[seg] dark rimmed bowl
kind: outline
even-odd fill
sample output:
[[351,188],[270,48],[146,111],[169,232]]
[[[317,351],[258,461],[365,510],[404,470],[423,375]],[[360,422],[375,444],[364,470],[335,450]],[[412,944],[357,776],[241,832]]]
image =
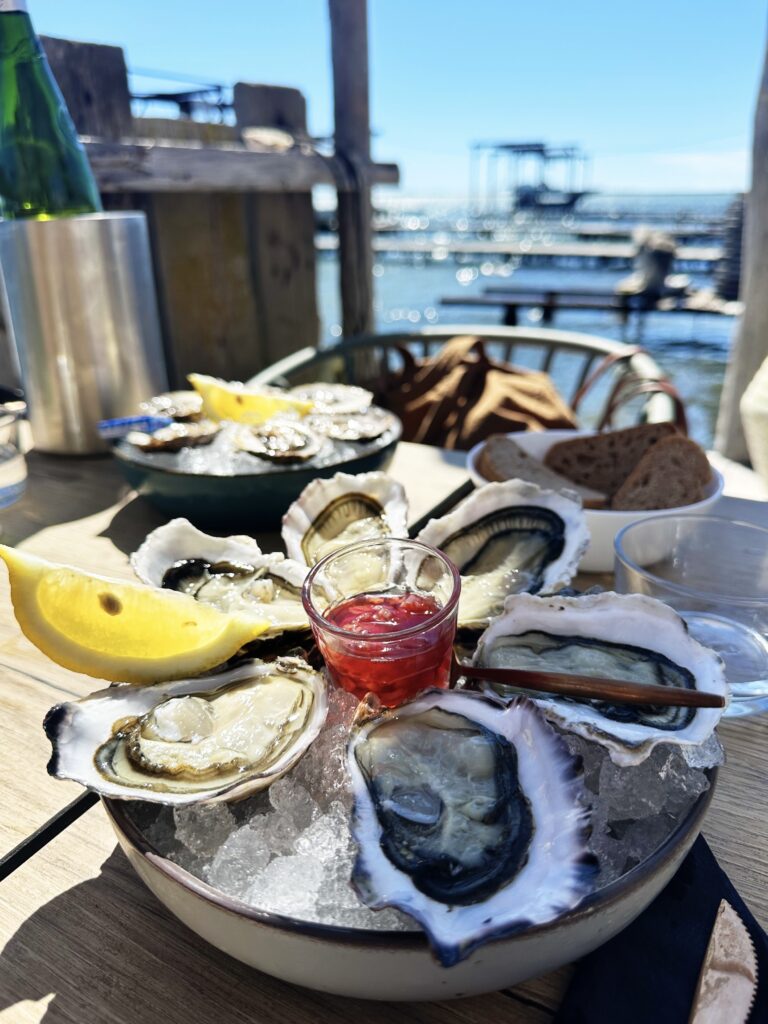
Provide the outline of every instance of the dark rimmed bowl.
[[664,843],[647,859],[612,884],[586,898],[578,907],[553,921],[482,946],[466,960],[451,968],[442,968],[432,956],[421,932],[381,932],[321,925],[257,910],[218,891],[155,851],[126,812],[125,802],[105,799],[103,803],[121,846],[139,876],[164,905],[199,936],[238,960],[285,981],[339,995],[380,1000],[439,1000],[496,991],[542,974],[584,956],[626,927],[647,907],[671,879],[699,833],[715,787],[716,771],[710,773],[710,788],[700,796]]
[[201,528],[248,531],[279,528],[283,516],[289,506],[312,480],[319,477],[329,478],[339,471],[356,474],[385,469],[391,461],[402,432],[402,423],[393,416],[393,426],[382,437],[357,445],[357,451],[353,458],[342,458],[319,467],[299,465],[226,476],[193,473],[152,465],[145,455],[124,442],[118,443],[112,451],[123,474],[136,491],[170,517],[185,517]]

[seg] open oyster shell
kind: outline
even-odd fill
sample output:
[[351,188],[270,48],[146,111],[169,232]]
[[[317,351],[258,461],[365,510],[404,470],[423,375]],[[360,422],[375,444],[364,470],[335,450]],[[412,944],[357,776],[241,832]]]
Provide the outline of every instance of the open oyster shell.
[[[727,687],[721,658],[691,637],[683,620],[668,606],[647,596],[606,593],[575,598],[539,597],[523,594],[508,598],[503,615],[494,620],[481,637],[474,658],[475,665],[499,668],[525,668],[566,672],[674,686],[682,686],[727,696]],[[624,766],[641,763],[658,743],[701,744],[713,733],[723,709],[621,706],[596,701],[590,702],[548,694],[530,694],[547,718],[567,730],[606,746],[614,763]],[[520,691],[488,683],[483,688],[503,699],[513,699]]]
[[250,454],[277,463],[305,462],[317,455],[327,442],[323,436],[305,424],[296,422],[285,418],[274,418],[259,426],[240,426],[234,436],[235,445]]
[[140,431],[132,431],[127,434],[126,441],[144,451],[152,452],[159,451],[177,451],[186,447],[195,447],[210,444],[221,430],[220,425],[208,419],[197,419],[182,422],[176,421],[151,433]]
[[192,390],[180,390],[160,394],[140,404],[139,409],[144,413],[151,415],[164,415],[180,422],[200,420],[203,416],[203,404],[202,397],[196,392]]
[[326,555],[339,548],[364,539],[385,536],[406,537],[408,505],[403,487],[384,473],[372,472],[358,475],[336,473],[332,478],[317,478],[305,488],[283,517],[282,535],[289,557],[310,566]]
[[547,490],[525,481],[514,479],[500,483],[490,483],[476,490],[447,515],[430,521],[419,534],[417,539],[438,548],[454,562],[462,575],[462,590],[459,605],[458,622],[459,628],[482,628],[501,611],[506,596],[519,592],[550,592],[569,584],[590,541],[579,497],[575,492]]
[[584,895],[595,870],[595,859],[586,851],[589,815],[582,803],[583,787],[578,763],[532,703],[522,697],[507,706],[473,693],[433,690],[391,711],[379,711],[363,704],[352,727],[347,757],[355,800],[351,830],[359,849],[352,881],[364,902],[374,910],[393,905],[416,919],[426,931],[434,953],[444,966],[452,966],[485,942],[549,920],[574,907]]
[[252,613],[256,618],[271,623],[263,635],[265,639],[286,631],[309,629],[309,623],[301,601],[301,590],[307,571],[306,566],[286,558],[280,553],[264,554],[254,539],[244,535],[225,538],[210,536],[194,527],[188,520],[179,517],[151,532],[142,545],[131,557],[131,564],[138,578],[152,586],[178,590],[223,611]]
[[369,391],[357,386],[334,383],[319,382],[294,386],[290,391],[291,396],[299,399],[312,402],[314,412],[343,415],[362,413],[369,409],[373,401],[373,394]]
[[374,407],[358,414],[352,412],[312,414],[306,418],[307,426],[318,433],[333,440],[350,442],[367,441],[377,438],[396,425],[395,417],[387,411]]
[[116,685],[77,701],[57,705],[49,711],[43,724],[53,749],[48,774],[76,781],[105,796],[178,805],[207,801],[235,800],[266,787],[287,772],[301,757],[321,730],[328,709],[323,677],[300,658],[284,657],[272,663],[250,662],[225,673],[145,687]]

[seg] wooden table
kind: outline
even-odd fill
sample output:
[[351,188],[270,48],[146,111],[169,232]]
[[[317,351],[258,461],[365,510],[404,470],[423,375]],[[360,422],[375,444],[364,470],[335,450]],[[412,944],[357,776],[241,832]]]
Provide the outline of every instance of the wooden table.
[[[370,1004],[298,989],[242,965],[199,940],[166,911],[136,877],[118,847],[100,805],[71,821],[57,815],[82,791],[73,784],[51,780],[44,771],[50,748],[41,728],[42,715],[53,703],[89,692],[96,684],[50,662],[21,636],[11,610],[5,573],[0,571],[0,857],[11,854],[11,865],[32,849],[31,855],[0,881],[0,1024],[157,1024],[229,1024],[233,1022],[358,1022],[411,1021],[468,1024],[546,1022],[558,1005],[572,969],[565,968],[505,992],[448,1003]],[[116,577],[132,578],[126,557],[164,517],[130,492],[108,459],[67,459],[31,454],[29,490],[21,502],[0,514],[3,540],[43,556]],[[721,731],[728,755],[704,832],[720,862],[764,926],[768,923],[768,717],[726,723]],[[390,472],[407,486],[413,522],[466,480],[462,455],[402,443]],[[768,524],[768,504],[725,497],[723,513]]]

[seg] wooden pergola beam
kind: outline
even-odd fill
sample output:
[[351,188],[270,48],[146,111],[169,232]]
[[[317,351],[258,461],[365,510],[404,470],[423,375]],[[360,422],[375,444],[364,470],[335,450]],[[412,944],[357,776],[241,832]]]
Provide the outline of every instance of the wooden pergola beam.
[[[317,184],[331,185],[342,191],[355,191],[357,186],[350,179],[346,166],[341,169],[337,157],[326,157],[299,147],[282,153],[254,152],[237,143],[212,146],[196,142],[175,143],[165,140],[133,140],[129,142],[109,142],[89,137],[82,139],[101,192],[282,192],[308,191]],[[397,184],[398,170],[395,164],[378,164],[365,168],[367,181],[385,184]]]

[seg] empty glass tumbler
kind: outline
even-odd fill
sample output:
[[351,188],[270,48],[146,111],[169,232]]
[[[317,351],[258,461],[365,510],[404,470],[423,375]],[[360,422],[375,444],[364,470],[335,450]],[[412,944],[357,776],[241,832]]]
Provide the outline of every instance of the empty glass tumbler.
[[737,716],[768,710],[768,529],[752,524],[714,516],[669,514],[638,521],[622,529],[615,539],[615,574],[617,591],[645,594],[661,600],[676,609],[685,620],[693,637],[719,653],[724,661],[732,699],[726,715]]

